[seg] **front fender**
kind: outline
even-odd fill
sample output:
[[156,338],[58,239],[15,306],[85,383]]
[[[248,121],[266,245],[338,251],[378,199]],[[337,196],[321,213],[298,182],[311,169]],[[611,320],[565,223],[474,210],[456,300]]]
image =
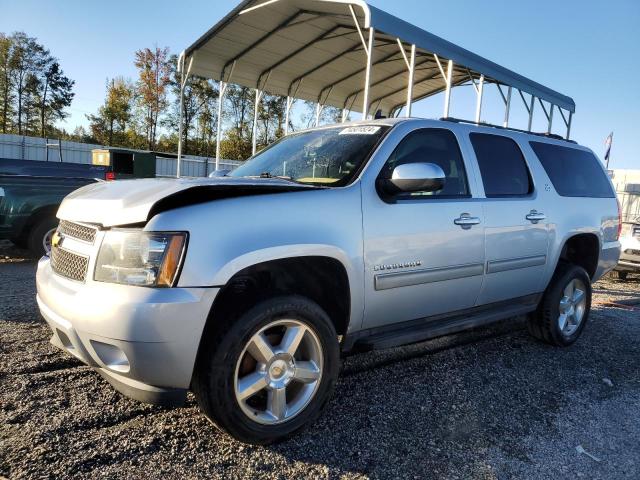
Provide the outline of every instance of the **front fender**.
[[222,287],[238,272],[248,267],[269,261],[300,257],[326,257],[339,261],[346,271],[351,293],[351,325],[360,325],[364,309],[363,294],[364,275],[361,198],[359,185],[355,184],[345,188],[282,193],[226,199],[179,208],[156,215],[144,228],[151,231],[189,231],[189,237],[186,256],[178,284],[181,287]]

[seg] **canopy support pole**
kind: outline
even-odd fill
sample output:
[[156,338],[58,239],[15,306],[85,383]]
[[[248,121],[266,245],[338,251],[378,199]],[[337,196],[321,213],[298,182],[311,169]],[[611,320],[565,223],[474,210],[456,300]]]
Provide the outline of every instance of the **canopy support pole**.
[[477,88],[477,100],[476,109],[475,124],[479,124],[481,120],[482,103],[483,97],[484,83],[485,77],[481,74]]
[[284,132],[285,136],[289,134],[290,113],[294,100],[294,98],[290,96],[287,96],[286,101],[285,122],[285,127]]
[[440,72],[444,79],[446,84],[445,95],[443,118],[449,118],[450,102],[452,85],[453,65],[452,59],[448,61],[447,70],[446,74],[438,56],[434,53],[434,58],[440,71]]
[[411,51],[410,58],[408,58],[403,45],[400,39],[398,37],[397,41],[402,55],[408,70],[408,75],[407,98],[405,117],[411,117],[413,95],[414,81],[415,71],[416,49],[416,45],[414,44],[411,45]]
[[354,104],[357,99],[357,95],[355,95],[352,100],[350,104],[349,103],[349,97],[345,100],[343,109],[342,114],[342,123],[346,123],[347,120],[349,116],[349,114],[352,110]]
[[561,107],[557,107],[560,114],[567,129],[566,139],[569,140],[571,123],[572,113],[573,112],[568,112],[569,114],[568,120],[566,117]]
[[505,96],[499,83],[496,83],[499,92],[505,104],[505,114],[503,124],[503,128],[508,128],[509,124],[512,93],[512,88],[513,87],[509,86],[507,91],[507,95]]
[[252,133],[252,155],[255,155],[257,150],[257,127],[259,110],[259,106],[263,96],[264,91],[255,88],[255,96],[254,113]]
[[318,127],[320,122],[320,118],[324,109],[324,105],[320,103],[317,103],[316,105],[315,122],[313,126]]
[[366,46],[367,63],[366,67],[365,84],[362,119],[367,120],[369,111],[369,107],[370,87],[371,81],[372,63],[374,43],[375,32],[373,28],[369,28],[369,36],[368,47]]
[[184,106],[184,91],[189,78],[195,55],[191,57],[186,73],[184,71],[185,56],[183,52],[180,56],[178,63],[181,75],[180,86],[180,100],[179,107],[180,111],[179,116],[179,128],[178,149],[178,153],[176,169],[176,177],[180,179],[181,173],[182,145]]
[[365,52],[367,57],[364,92],[363,112],[362,117],[363,120],[367,120],[369,108],[369,103],[372,63],[375,35],[375,31],[373,27],[369,28],[369,32],[368,42],[366,41],[362,30],[352,4],[349,4],[349,9],[356,27]]
[[215,169],[216,171],[220,170],[220,157],[221,147],[222,125],[224,98],[229,82],[232,78],[236,63],[234,62],[232,65],[230,73],[227,82],[220,80],[219,84],[218,107],[218,119],[217,123],[216,146],[216,154]]
[[549,115],[548,130],[547,134],[548,132],[550,134],[552,130],[553,119],[554,107],[555,107],[552,103],[551,105]]
[[294,91],[287,96],[285,116],[285,135],[288,135],[289,133],[290,116],[291,110],[295,101],[295,97],[301,85],[303,80],[301,79],[298,83]]
[[323,99],[322,92],[319,96],[316,106],[316,110],[315,127],[319,126],[321,116],[325,106],[334,87],[330,87]]
[[535,106],[535,98],[537,98],[533,95],[532,94],[529,108],[528,129],[529,133],[532,129],[533,121],[534,110]]
[[255,90],[255,99],[254,110],[252,142],[252,155],[255,155],[257,151],[257,131],[258,121],[259,107],[265,92],[264,90],[266,87],[271,75],[271,70],[267,76],[267,77],[262,85],[258,84]]

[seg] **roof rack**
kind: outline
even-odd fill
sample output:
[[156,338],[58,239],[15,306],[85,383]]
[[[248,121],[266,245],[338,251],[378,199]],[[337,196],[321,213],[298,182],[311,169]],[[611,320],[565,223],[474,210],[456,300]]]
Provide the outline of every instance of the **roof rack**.
[[577,142],[573,140],[567,139],[560,135],[547,132],[535,132],[528,130],[520,129],[512,127],[507,127],[499,125],[483,122],[477,123],[473,121],[451,117],[443,118],[438,119],[441,121],[446,121],[456,123],[472,124],[478,126],[494,128],[496,129],[512,131],[534,135],[557,140],[565,141],[570,143],[577,144]]
[[[218,23],[180,54],[178,65],[181,76],[181,103],[186,84],[191,74],[220,81],[218,104],[218,139],[221,135],[223,101],[229,82],[255,89],[255,113],[266,91],[287,97],[285,130],[288,134],[290,112],[295,98],[316,102],[316,125],[325,105],[343,109],[343,123],[351,111],[362,112],[362,118],[367,120],[370,112],[381,111],[384,116],[399,116],[402,112],[410,118],[413,102],[444,92],[443,118],[449,117],[452,87],[472,84],[477,94],[475,123],[480,123],[484,88],[490,84],[496,85],[505,104],[504,127],[508,127],[513,94],[521,96],[528,114],[528,131],[532,128],[536,98],[547,119],[550,134],[556,109],[564,121],[569,139],[575,103],[568,97],[374,7],[361,0],[244,0]],[[254,117],[253,153],[256,149],[257,113]],[[220,142],[216,143],[216,169],[220,166]],[[178,150],[178,177],[182,150],[180,131]]]

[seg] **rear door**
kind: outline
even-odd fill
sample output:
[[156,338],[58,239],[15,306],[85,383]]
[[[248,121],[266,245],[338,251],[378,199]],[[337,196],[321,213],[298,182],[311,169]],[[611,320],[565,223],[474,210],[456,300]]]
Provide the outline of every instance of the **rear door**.
[[541,193],[537,189],[529,166],[521,149],[514,139],[500,135],[471,132],[468,138],[476,158],[486,198],[482,201],[485,221],[486,270],[484,283],[477,304],[484,305],[539,293],[542,288],[542,283],[548,259],[549,237],[548,222]]
[[362,185],[365,279],[365,313],[364,328],[372,328],[466,309],[474,306],[481,288],[484,271],[484,241],[482,203],[473,198],[466,166],[456,137],[451,130],[440,128],[420,128],[409,133],[401,140],[382,168],[372,173],[378,177],[389,175],[397,165],[415,162],[435,163],[443,169],[447,177],[444,189],[435,193],[402,194],[389,198],[376,189],[374,177]]

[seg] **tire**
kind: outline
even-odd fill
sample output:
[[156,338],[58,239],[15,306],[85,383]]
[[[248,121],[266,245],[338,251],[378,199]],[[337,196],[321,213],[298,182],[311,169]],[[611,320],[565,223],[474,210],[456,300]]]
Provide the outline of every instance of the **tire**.
[[[200,408],[212,423],[238,440],[253,444],[268,444],[286,438],[312,422],[319,416],[332,394],[339,369],[339,346],[336,332],[328,315],[314,302],[300,296],[283,296],[259,303],[236,320],[213,319],[221,324],[209,331],[200,350],[192,384],[192,388]],[[285,331],[288,339],[299,337],[294,332],[303,332],[297,344],[294,358],[284,351]],[[243,389],[242,384],[248,385],[255,378],[267,383],[242,399],[244,392],[252,392],[250,388]],[[281,353],[261,355],[265,352],[258,348],[259,338],[265,339],[271,349]],[[278,404],[277,398],[284,398],[284,408],[268,408]],[[317,370],[308,366],[318,366]]]
[[26,249],[28,248],[27,239],[23,237],[16,237],[18,238],[13,238],[9,240],[17,247],[21,249]]
[[627,280],[628,274],[628,272],[624,271],[613,270],[612,272],[611,270],[611,277],[615,279],[624,280],[622,281]]
[[[587,273],[582,267],[572,264],[560,263],[549,285],[537,310],[528,318],[528,329],[533,336],[549,344],[557,346],[570,346],[578,339],[585,327],[590,313],[592,291],[590,278]],[[583,296],[579,295],[578,291],[582,291]],[[573,284],[573,289],[569,286]]]
[[33,225],[28,233],[27,240],[27,245],[28,249],[33,256],[39,258],[48,253],[48,252],[45,248],[45,240],[46,236],[52,234],[57,227],[59,222],[56,217],[46,217],[39,220]]

